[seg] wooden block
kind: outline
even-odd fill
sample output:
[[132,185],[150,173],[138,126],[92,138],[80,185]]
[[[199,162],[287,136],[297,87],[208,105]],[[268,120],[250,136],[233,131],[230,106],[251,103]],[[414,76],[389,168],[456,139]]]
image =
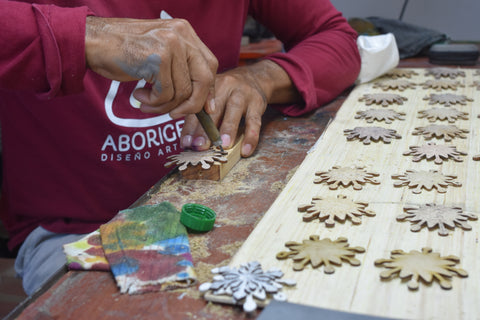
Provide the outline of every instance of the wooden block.
[[201,165],[191,166],[181,172],[182,176],[186,179],[193,180],[207,180],[218,181],[222,180],[225,176],[241,158],[241,144],[245,135],[239,134],[234,145],[231,149],[225,151],[227,152],[226,159],[227,157],[227,162],[223,163],[215,161],[212,166],[208,169],[203,169]]

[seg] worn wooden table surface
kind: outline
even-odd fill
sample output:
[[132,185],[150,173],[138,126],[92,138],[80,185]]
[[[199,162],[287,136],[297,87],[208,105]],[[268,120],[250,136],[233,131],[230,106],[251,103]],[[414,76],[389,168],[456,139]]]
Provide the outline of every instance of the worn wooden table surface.
[[[193,234],[189,237],[199,284],[211,280],[210,270],[214,267],[227,265],[232,257],[276,198],[302,161],[310,148],[318,139],[341,105],[349,91],[314,113],[298,118],[285,117],[274,110],[270,110],[265,114],[261,139],[256,152],[252,157],[241,160],[221,182],[183,180],[180,174],[175,173],[160,184],[154,185],[136,204],[152,204],[164,201],[169,201],[179,208],[186,202],[205,204],[217,212],[215,229],[205,234]],[[239,307],[225,306],[206,302],[201,296],[198,290],[198,284],[188,289],[131,296],[119,293],[111,273],[94,271],[76,272],[70,271],[62,276],[54,285],[39,297],[29,303],[18,316],[19,319],[214,319],[251,319],[256,317],[247,317]],[[425,58],[402,60],[399,67],[435,67],[427,62]]]

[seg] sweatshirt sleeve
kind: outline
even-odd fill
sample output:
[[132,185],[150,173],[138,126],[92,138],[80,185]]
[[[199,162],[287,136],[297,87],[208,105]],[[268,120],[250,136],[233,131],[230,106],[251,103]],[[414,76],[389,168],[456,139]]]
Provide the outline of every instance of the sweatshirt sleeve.
[[250,14],[274,33],[277,38],[283,43],[286,52],[273,54],[267,57],[278,64],[286,70],[304,100],[304,105],[289,105],[275,106],[287,115],[297,116],[313,110],[332,100],[348,87],[352,85],[356,79],[360,70],[360,58],[356,42],[357,34],[350,26],[342,14],[333,7],[329,0],[295,0],[283,1],[282,5],[278,5],[278,0],[257,0],[252,2],[250,9]]
[[13,1],[0,1],[0,29],[2,33],[0,40],[0,89],[35,92],[42,98],[50,98],[57,96],[78,93],[83,89],[83,78],[86,72],[85,55],[85,21],[89,11],[86,7],[70,8],[64,8],[52,5],[31,4]]

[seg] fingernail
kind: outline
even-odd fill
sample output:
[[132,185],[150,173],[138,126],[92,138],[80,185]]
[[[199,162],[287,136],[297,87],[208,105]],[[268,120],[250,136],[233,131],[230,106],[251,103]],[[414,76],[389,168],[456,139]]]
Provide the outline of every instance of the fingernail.
[[211,99],[210,102],[210,106],[212,114],[214,112],[216,108],[215,99]]
[[221,137],[222,142],[222,146],[225,147],[225,148],[230,146],[231,140],[230,136],[227,134],[223,134]]
[[192,144],[192,137],[191,135],[187,135],[181,138],[181,147],[185,149],[186,148],[191,148]]
[[204,137],[201,136],[196,138],[193,141],[193,147],[198,148],[200,148],[205,145],[206,141]]
[[242,148],[242,152],[241,152],[243,156],[249,156],[251,152],[252,148],[253,147],[249,144],[245,144]]

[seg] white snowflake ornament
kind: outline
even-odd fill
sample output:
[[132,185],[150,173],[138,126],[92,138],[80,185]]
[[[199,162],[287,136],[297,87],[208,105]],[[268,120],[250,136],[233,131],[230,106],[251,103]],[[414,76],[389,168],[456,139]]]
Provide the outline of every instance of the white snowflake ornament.
[[222,295],[231,296],[235,304],[243,304],[243,310],[249,314],[257,309],[257,304],[256,300],[265,301],[268,295],[276,301],[286,301],[286,295],[280,291],[284,285],[291,286],[297,285],[295,281],[286,279],[282,281],[283,273],[280,269],[271,269],[267,271],[263,271],[260,263],[255,261],[241,264],[239,268],[231,268],[227,266],[213,269],[210,271],[215,274],[213,281],[201,284],[199,290],[204,293],[209,291],[214,295]]

